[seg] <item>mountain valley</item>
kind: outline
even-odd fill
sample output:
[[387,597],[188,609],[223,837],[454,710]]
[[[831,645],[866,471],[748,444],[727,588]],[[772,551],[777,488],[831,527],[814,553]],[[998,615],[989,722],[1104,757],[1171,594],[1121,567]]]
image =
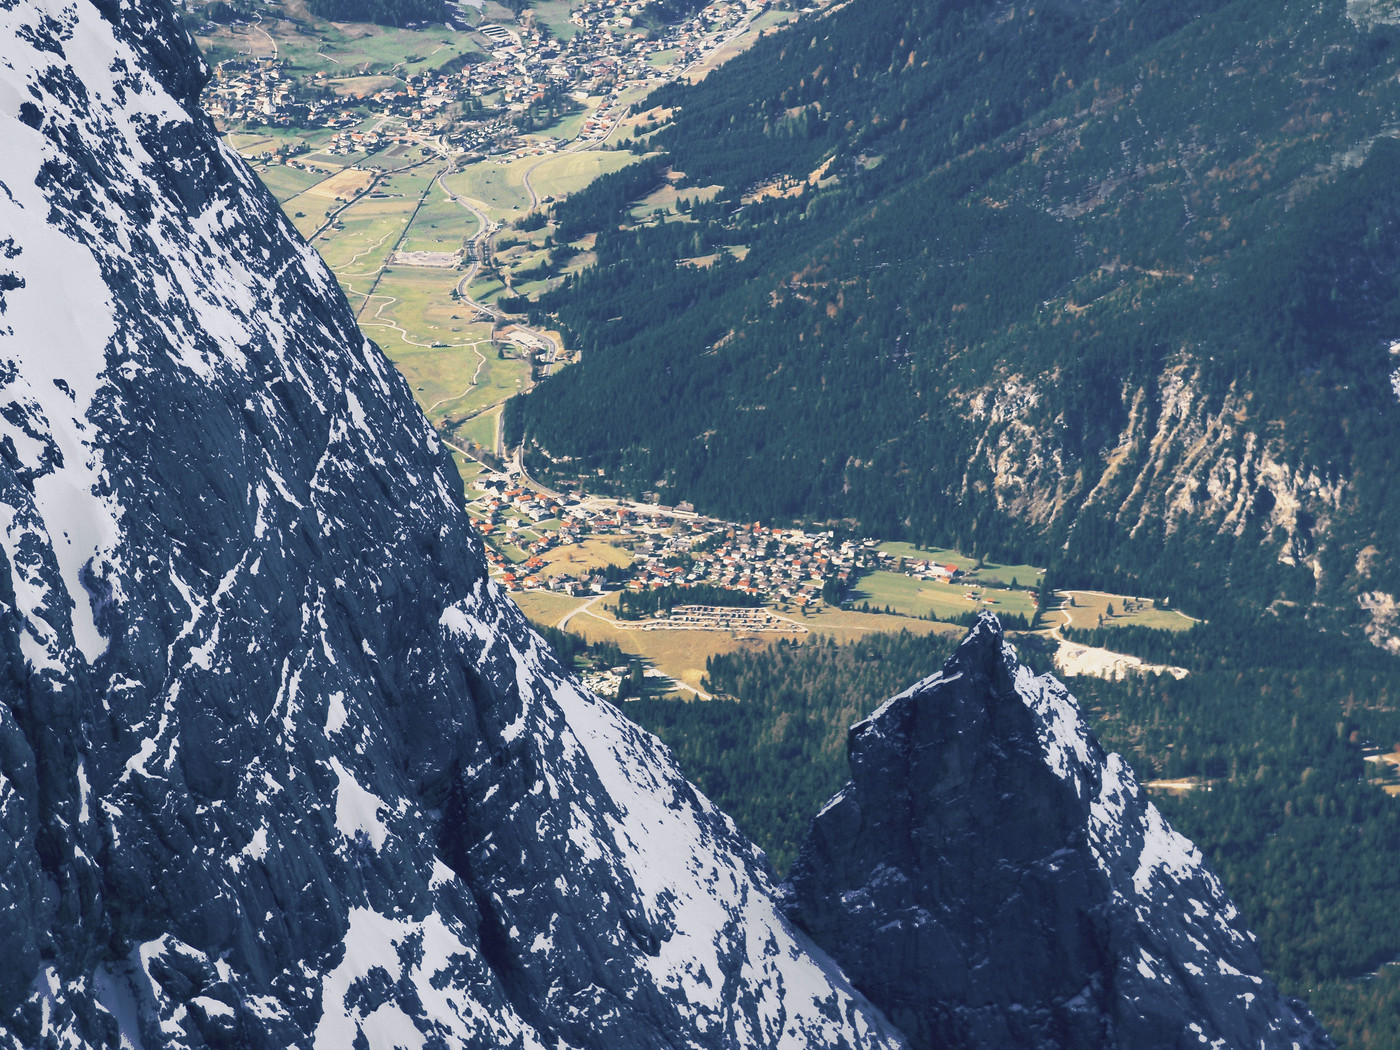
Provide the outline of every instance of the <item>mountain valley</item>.
[[[269,128],[264,186],[202,109],[210,74],[166,0],[0,4],[0,389],[1,512],[0,937],[0,1036],[9,1046],[242,1047],[1331,1047],[1304,997],[1343,1047],[1399,1046],[1400,814],[1391,745],[1400,735],[1386,452],[1395,431],[1397,38],[1384,5],[842,4],[796,13],[649,7],[579,15],[584,30],[625,15],[634,58],[689,19],[766,18],[707,78],[650,77],[609,98],[610,150],[466,162],[420,128],[369,158],[364,98],[352,149]],[[502,520],[588,565],[573,605],[543,588],[518,594],[543,637],[507,595],[513,560],[480,539]],[[719,640],[673,675],[698,703],[653,688],[619,638],[689,633]],[[338,27],[314,38],[385,51],[441,34],[446,63],[481,46],[462,29]],[[579,12],[544,4],[488,16],[538,47]],[[1069,647],[1113,660],[1068,690],[1047,673]],[[580,684],[583,664],[617,672],[612,703]],[[551,163],[557,201],[531,187]]]

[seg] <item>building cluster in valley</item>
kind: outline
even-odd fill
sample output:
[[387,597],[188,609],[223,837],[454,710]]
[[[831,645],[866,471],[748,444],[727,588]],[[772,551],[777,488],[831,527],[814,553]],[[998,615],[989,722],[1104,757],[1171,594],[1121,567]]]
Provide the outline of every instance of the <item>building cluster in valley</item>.
[[[597,596],[610,591],[650,592],[670,587],[727,590],[783,611],[800,614],[824,604],[839,604],[855,587],[861,575],[878,570],[920,580],[977,588],[985,586],[976,568],[881,550],[877,540],[817,531],[732,522],[700,515],[686,502],[670,508],[655,502],[631,502],[599,497],[549,494],[510,474],[484,473],[470,484],[467,507],[485,543],[493,577],[511,591],[550,591],[577,597]],[[651,614],[671,627],[695,626],[731,630],[802,630],[795,621],[768,622],[766,611],[726,606],[722,614],[705,607],[708,599],[701,596]],[[980,604],[995,601],[975,592],[965,595]]]
[[[241,56],[218,63],[203,103],[216,122],[228,129],[267,125],[301,129],[330,129],[337,132],[325,150],[332,153],[369,152],[399,143],[432,143],[436,148],[463,154],[502,156],[547,153],[573,142],[605,139],[626,110],[619,100],[624,91],[678,73],[708,54],[744,22],[768,7],[770,0],[717,0],[679,24],[643,29],[637,4],[596,0],[570,12],[572,35],[565,40],[527,10],[518,24],[479,23],[473,35],[484,50],[439,69],[412,73],[369,65],[362,69],[294,75],[285,59]],[[593,107],[574,140],[521,136],[542,123],[537,113],[557,116],[587,103]],[[457,18],[472,22],[480,18],[473,8],[463,6]],[[279,157],[295,156],[295,147],[284,147]]]
[[[878,566],[883,560],[874,540],[839,539],[831,533],[733,523],[698,515],[686,504],[675,507],[543,494],[505,475],[487,475],[475,480],[468,507],[486,543],[494,575],[511,590],[550,590],[577,596],[602,593],[609,589],[647,590],[704,585],[754,595],[769,603],[804,609],[845,590],[861,570]],[[594,540],[615,554],[615,563],[585,556],[570,560],[567,549]]]

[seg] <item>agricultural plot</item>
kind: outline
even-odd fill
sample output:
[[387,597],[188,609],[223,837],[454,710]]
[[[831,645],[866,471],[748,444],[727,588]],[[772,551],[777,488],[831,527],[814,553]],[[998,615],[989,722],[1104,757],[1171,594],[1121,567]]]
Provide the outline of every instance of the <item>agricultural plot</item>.
[[523,171],[535,162],[535,158],[501,161],[483,161],[469,165],[457,172],[444,177],[445,183],[454,194],[470,198],[495,220],[508,221],[528,208],[530,200],[523,183]]
[[[604,640],[614,642],[626,653],[637,656],[675,680],[697,689],[703,689],[704,664],[709,656],[746,649],[769,647],[777,635],[761,633],[684,630],[630,630],[616,625],[609,608],[616,600],[612,596],[571,618],[566,629],[592,643]],[[783,615],[803,625],[810,632],[805,635],[781,635],[785,640],[802,639],[805,644],[820,644],[832,639],[839,643],[854,641],[871,633],[907,630],[921,634],[934,633],[961,634],[961,627],[893,616],[852,613],[848,611],[828,609],[807,615],[779,611]],[[564,612],[547,621],[542,617],[564,606],[545,601],[543,593],[525,592],[512,595],[525,613],[537,622],[557,624]],[[571,598],[576,609],[583,601]]]
[[[358,292],[364,293],[409,220],[415,201],[404,199],[363,201],[339,214],[334,225],[317,237],[315,246],[345,286],[354,285]],[[325,215],[310,211],[313,205],[298,198],[294,204],[319,226],[325,221]]]
[[599,538],[589,538],[580,543],[554,549],[543,555],[547,567],[539,574],[544,577],[552,577],[565,574],[577,575],[610,566],[625,567],[633,562],[633,554],[615,544]]
[[974,582],[997,584],[1003,586],[1035,587],[1038,583],[1042,569],[1028,565],[1003,565],[991,562],[978,563],[976,559],[967,557],[952,549],[940,548],[921,548],[909,543],[891,541],[879,544],[878,549],[895,557],[913,560],[930,561],[940,565],[953,565],[966,574],[975,572]]
[[[373,337],[408,380],[431,423],[450,427],[467,417],[491,407],[521,391],[530,381],[529,361],[500,357],[490,339],[490,324],[473,321],[471,310],[449,298],[456,272],[440,274],[433,271],[390,268],[381,279],[370,306],[361,312],[361,326]],[[474,431],[479,445],[494,445],[495,421]]]
[[569,0],[538,0],[531,4],[530,9],[537,24],[547,25],[555,38],[566,42],[572,39],[578,28],[568,20],[572,4]]
[[316,182],[305,190],[304,197],[309,200],[318,199],[329,201],[348,201],[367,189],[374,180],[374,173],[357,167],[349,167]]
[[400,251],[454,252],[464,247],[478,232],[480,224],[468,209],[450,199],[438,183],[434,182],[418,210],[399,247]]
[[868,634],[907,631],[917,634],[937,633],[960,637],[965,632],[961,626],[880,613],[862,613],[826,607],[809,614],[787,614],[808,628],[812,633],[809,637],[812,642],[823,641],[829,638],[841,643],[858,640]]
[[254,166],[259,178],[281,205],[318,184],[326,176],[295,167],[277,164]]
[[[874,609],[889,609],[904,616],[954,620],[972,612],[986,610],[1025,616],[1028,621],[1034,619],[1036,608],[1035,597],[1032,591],[981,587],[971,584],[956,584],[921,580],[898,573],[880,570],[862,577],[850,597],[856,606],[866,602]],[[970,599],[969,593],[979,596]]]
[[323,72],[332,76],[365,73],[417,73],[455,63],[464,55],[484,52],[471,34],[439,25],[410,30],[360,23],[328,23],[311,14],[302,0],[287,0],[268,9],[285,17],[269,17],[251,25],[221,26],[197,37],[201,50],[212,61],[244,55],[279,59],[289,63],[289,71],[298,76]]
[[677,630],[642,631],[622,629],[609,620],[592,615],[595,611],[605,616],[605,612],[596,606],[571,618],[567,629],[591,643],[610,640],[623,651],[641,659],[669,677],[694,689],[701,690],[706,660],[711,656],[747,648],[756,649],[769,645],[773,636],[753,635],[741,637],[717,631]]
[[1062,592],[1066,600],[1060,605],[1061,624],[1079,628],[1137,626],[1176,631],[1187,630],[1199,621],[1169,608],[1164,608],[1152,599],[1104,592],[1075,590]]
[[373,75],[369,76],[344,77],[331,79],[326,82],[328,87],[337,97],[352,98],[364,98],[377,92],[407,84],[403,78],[396,76]]
[[584,123],[590,116],[600,100],[596,97],[590,97],[577,111],[563,114],[554,124],[537,128],[525,138],[531,139],[552,138],[574,139],[578,137]]
[[505,291],[505,285],[493,276],[479,279],[471,283],[468,288],[468,293],[473,300],[483,303],[491,303]]
[[587,599],[577,598],[545,591],[517,592],[512,597],[518,607],[533,623],[543,626],[555,626],[564,616],[586,604]]
[[500,423],[501,408],[497,406],[481,412],[455,428],[453,438],[473,442],[477,447],[496,453],[497,436]]

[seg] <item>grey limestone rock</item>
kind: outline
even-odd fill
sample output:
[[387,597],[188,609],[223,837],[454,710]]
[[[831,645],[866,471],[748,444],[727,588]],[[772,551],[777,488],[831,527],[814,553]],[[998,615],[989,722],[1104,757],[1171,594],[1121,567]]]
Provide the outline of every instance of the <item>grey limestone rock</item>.
[[920,1047],[1163,1050],[1188,1047],[1320,1048],[1332,1045],[1304,1005],[1281,996],[1266,975],[1251,934],[1195,846],[1168,826],[1120,757],[1103,752],[1062,683],[1021,666],[994,616],[984,615],[941,671],[891,700],[850,731],[851,782],[817,816],[788,882],[788,913],[840,962],[855,983]]

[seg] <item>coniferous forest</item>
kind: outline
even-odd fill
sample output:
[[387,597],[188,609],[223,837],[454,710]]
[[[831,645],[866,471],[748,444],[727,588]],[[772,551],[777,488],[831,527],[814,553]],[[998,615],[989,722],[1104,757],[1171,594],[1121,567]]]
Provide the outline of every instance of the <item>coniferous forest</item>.
[[[597,262],[528,305],[534,320],[559,325],[580,359],[507,407],[506,439],[523,444],[532,472],[565,484],[583,476],[632,496],[654,489],[731,519],[824,524],[1049,566],[1045,586],[1155,595],[1210,621],[1184,635],[1121,627],[1066,636],[1189,670],[1188,676],[1073,681],[1105,745],[1128,756],[1142,778],[1186,781],[1158,804],[1204,851],[1238,899],[1278,980],[1313,1004],[1343,1047],[1400,1047],[1400,915],[1400,802],[1378,786],[1400,734],[1400,663],[1368,609],[1400,591],[1400,494],[1389,459],[1400,442],[1400,165],[1400,27],[1367,4],[1261,0],[1046,5],[870,0],[804,16],[697,85],[665,85],[644,102],[651,121],[630,147],[637,162],[556,206],[560,240],[593,236]],[[855,647],[791,646],[713,659],[707,688],[735,702],[628,701],[623,710],[671,744],[688,772],[786,870],[812,814],[843,781],[846,727],[938,665],[941,641],[868,638]],[[665,180],[684,201],[670,221],[634,222],[628,211]]]
[[[1375,783],[1384,767],[1362,753],[1400,743],[1400,662],[1361,643],[1318,639],[1307,628],[1270,621],[1202,626],[1184,634],[1139,631],[1132,648],[1136,655],[1167,655],[1192,673],[1180,682],[1166,675],[1111,681],[1079,677],[1069,683],[1105,746],[1127,756],[1141,780],[1189,779],[1197,786],[1179,794],[1154,790],[1154,800],[1173,824],[1196,842],[1225,882],[1259,939],[1267,965],[1286,989],[1309,1000],[1342,1046],[1375,1050],[1395,1046],[1400,987],[1389,964],[1400,952],[1400,806]],[[954,647],[948,637],[874,635],[853,645],[781,643],[763,651],[713,657],[706,684],[719,698],[707,703],[652,698],[622,703],[623,712],[671,745],[687,774],[763,848],[780,875],[791,866],[813,813],[844,783],[846,729],[891,696],[935,670]],[[1022,640],[1021,658],[1037,668],[1045,665],[1035,637]]]
[[[1384,459],[1400,435],[1389,343],[1400,331],[1400,146],[1383,131],[1400,113],[1400,28],[1349,18],[1345,6],[1259,0],[1030,6],[874,0],[773,33],[699,86],[666,85],[647,100],[658,121],[634,146],[639,161],[557,207],[562,239],[596,232],[597,263],[531,305],[563,326],[582,359],[509,407],[506,437],[525,441],[532,468],[559,481],[600,471],[622,492],[665,489],[730,518],[854,522],[864,532],[1052,563],[1065,577],[1206,607],[1226,595],[1254,606],[1317,600],[1340,621],[1355,620],[1358,592],[1400,589],[1400,561],[1391,543],[1372,544],[1374,525],[1400,512]],[[670,171],[678,187],[720,187],[674,222],[637,226],[626,208]]]

